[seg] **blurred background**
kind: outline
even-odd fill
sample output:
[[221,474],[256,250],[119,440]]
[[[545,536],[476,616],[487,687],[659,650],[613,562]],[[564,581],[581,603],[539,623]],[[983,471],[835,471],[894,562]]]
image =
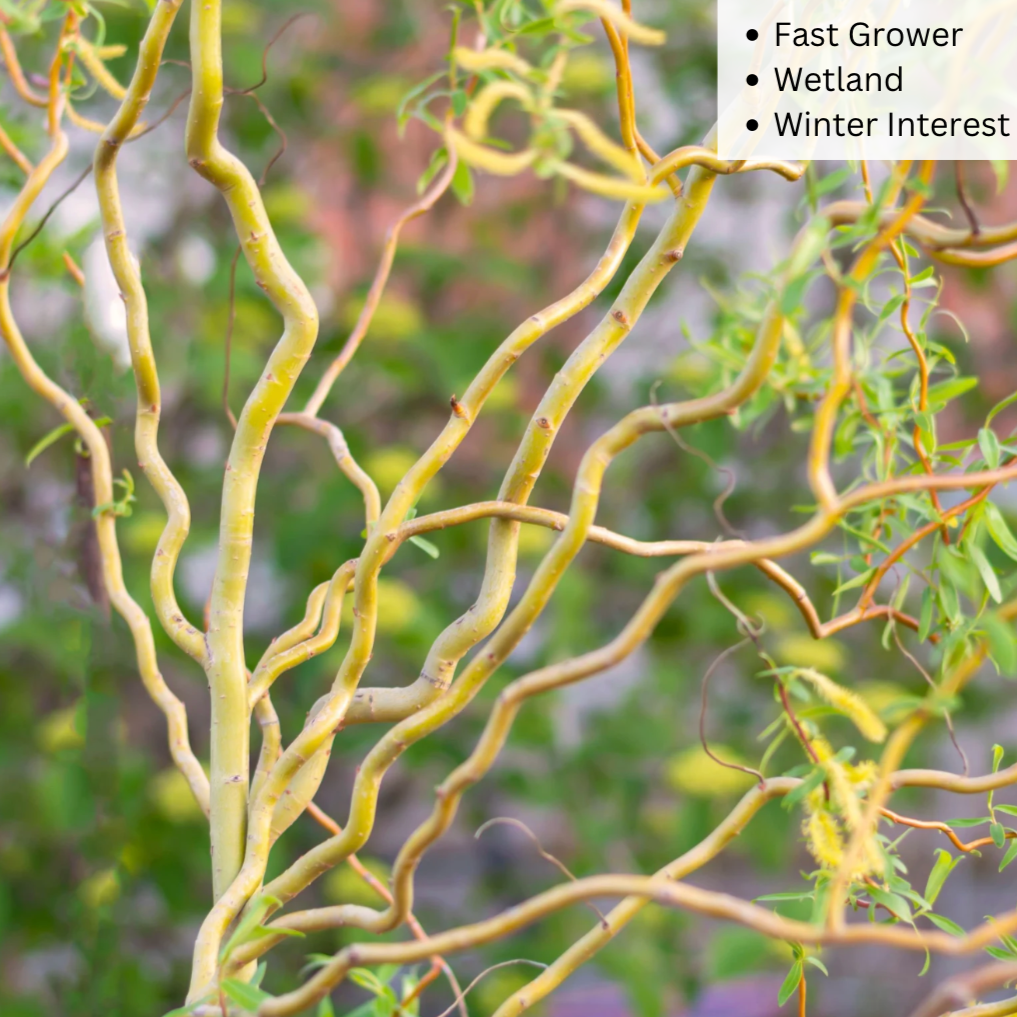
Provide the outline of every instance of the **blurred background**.
[[[183,1000],[194,934],[210,902],[209,836],[183,781],[169,766],[162,717],[140,687],[127,631],[97,592],[74,442],[63,437],[26,466],[26,454],[59,422],[0,353],[0,843],[0,1016],[157,1017]],[[492,817],[519,818],[575,873],[652,872],[706,835],[747,787],[746,777],[713,764],[698,745],[699,685],[713,658],[739,640],[732,617],[702,586],[679,599],[646,647],[615,671],[525,707],[502,759],[419,872],[417,917],[432,932],[494,912],[562,879],[520,830],[504,824],[473,833]],[[304,399],[357,318],[388,225],[414,197],[437,140],[417,121],[400,137],[394,112],[406,91],[440,66],[450,31],[448,10],[424,0],[285,3],[226,0],[226,84],[241,90],[259,81],[265,44],[298,12],[268,54],[268,80],[258,94],[287,141],[267,175],[265,200],[286,252],[311,285],[322,314],[321,340],[293,401]],[[450,395],[461,392],[492,350],[522,320],[575,285],[598,258],[620,209],[612,203],[528,177],[478,180],[468,207],[450,196],[408,230],[368,340],[322,411],[341,426],[356,456],[386,494],[446,421]],[[185,163],[182,104],[159,128],[125,151],[119,165],[127,221],[145,279],[165,400],[160,446],[190,495],[194,523],[178,572],[179,594],[191,617],[201,615],[213,574],[221,475],[232,432],[221,405],[233,241],[224,203]],[[804,213],[802,188],[762,176],[721,181],[685,257],[626,343],[583,394],[557,441],[532,503],[565,511],[576,467],[589,442],[632,407],[697,391],[715,370],[694,348],[754,297],[751,275],[780,261]],[[651,436],[612,467],[598,522],[639,538],[715,538],[724,532],[712,506],[732,470],[737,486],[723,509],[732,526],[755,536],[787,528],[808,496],[802,469],[805,442],[779,410],[739,432],[723,421],[685,435],[712,463],[681,450],[668,435]],[[651,907],[540,1009],[555,1017],[771,1017],[791,952],[744,930]],[[385,780],[376,832],[361,858],[382,878],[404,838],[431,808],[434,787],[473,747],[492,699],[508,677],[599,645],[621,626],[649,588],[659,565],[589,546],[505,670],[461,718],[409,752]],[[269,448],[258,498],[255,553],[247,610],[249,660],[302,615],[306,593],[361,547],[362,504],[318,438],[279,428]],[[62,266],[64,249],[87,263],[98,225],[90,180],[64,201],[16,270],[15,311],[42,366],[111,420],[117,468],[132,465],[133,385],[85,328],[81,292]],[[478,522],[436,534],[437,560],[407,544],[386,569],[371,684],[409,684],[438,632],[474,600],[482,572],[488,524]],[[621,274],[599,302],[533,347],[497,388],[477,426],[421,502],[422,512],[494,497],[525,423],[555,371],[592,326],[667,214],[660,206],[648,212]],[[714,118],[714,7],[696,0],[653,0],[636,12],[670,34],[666,47],[632,53],[641,129],[659,152],[699,140]],[[725,594],[767,622],[767,647],[780,661],[814,665],[860,689],[876,707],[922,685],[921,675],[868,628],[815,644],[790,602],[749,569],[721,577]],[[985,385],[966,396],[950,425],[961,436],[1017,383],[1013,330],[1017,271],[1009,265],[990,274],[950,274],[942,304],[967,322],[971,341],[943,314],[933,331]],[[830,978],[810,977],[810,1016],[906,1014],[935,982],[964,966],[937,958],[921,981],[922,957],[863,950],[824,955]],[[774,803],[695,882],[747,896],[796,888],[811,867],[794,817]],[[759,731],[778,715],[754,656],[731,655],[713,676],[707,726],[719,752],[756,761]],[[238,410],[280,328],[242,261],[237,274],[230,403]],[[967,696],[957,730],[975,773],[989,769],[992,742],[1017,752],[1010,688],[990,672]],[[506,942],[454,960],[463,984],[490,964],[519,957],[549,963],[597,919],[578,906]],[[966,925],[1012,901],[993,860],[970,857],[952,877],[937,909]],[[164,522],[156,497],[140,477],[134,514],[118,524],[130,591],[147,605],[147,564]],[[227,98],[222,134],[258,175],[280,150],[280,135],[248,95]],[[568,102],[613,125],[614,70],[601,40],[573,59],[564,83]],[[330,680],[344,649],[343,637],[332,651],[286,675],[272,693],[288,738]],[[186,701],[196,751],[207,759],[208,690],[199,669],[161,638],[160,660],[168,684]],[[318,803],[343,824],[354,768],[381,731],[365,726],[341,733]],[[291,986],[309,951],[335,951],[348,935],[338,932],[282,946],[265,988]],[[23,105],[0,77],[0,122],[34,157],[40,153],[39,114]],[[468,997],[470,1012],[483,1017],[537,972],[517,965],[492,972]],[[990,222],[1017,215],[1017,192],[972,163],[968,183]],[[346,865],[314,884],[306,903],[378,900]],[[143,5],[104,5],[109,42],[136,45],[146,23]],[[94,138],[76,131],[67,163],[37,205],[43,210],[89,164]],[[276,847],[270,875],[324,836],[306,817]],[[962,766],[941,730],[920,739],[908,765]],[[187,90],[187,70],[167,65],[149,111],[155,119]],[[547,531],[523,527],[519,589],[552,539]],[[909,836],[903,853],[919,874],[946,841],[934,833]],[[826,616],[835,582],[791,562]],[[899,799],[915,815],[967,807],[912,794]],[[442,980],[425,994],[422,1013],[439,1014],[452,1000]],[[334,998],[337,1014],[361,1004],[364,991],[347,986]],[[0,163],[0,206],[12,200],[17,171]],[[179,19],[168,55],[186,60],[186,16]],[[86,112],[106,120],[114,106],[97,95]],[[127,57],[110,66],[125,81],[133,66]],[[939,205],[956,207],[948,179]],[[860,196],[854,176],[839,191]]]

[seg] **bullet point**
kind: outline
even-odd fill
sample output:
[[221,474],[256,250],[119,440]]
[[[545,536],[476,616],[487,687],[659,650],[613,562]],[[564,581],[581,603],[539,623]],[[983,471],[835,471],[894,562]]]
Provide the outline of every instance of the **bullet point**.
[[748,86],[754,86],[758,84],[758,79],[757,75],[753,74],[749,74],[746,79]]
[[753,132],[757,130],[759,126],[758,122],[754,119],[749,119],[746,124],[748,130]]
[[749,41],[756,41],[758,38],[758,31],[754,29],[749,29],[746,34]]

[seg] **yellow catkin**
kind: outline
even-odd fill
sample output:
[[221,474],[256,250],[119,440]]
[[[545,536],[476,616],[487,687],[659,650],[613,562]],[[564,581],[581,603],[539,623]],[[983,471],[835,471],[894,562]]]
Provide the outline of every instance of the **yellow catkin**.
[[514,176],[525,171],[535,160],[538,153],[533,149],[528,149],[518,153],[506,153],[477,143],[450,126],[447,130],[448,137],[455,148],[458,155],[464,162],[494,175],[505,176]]
[[671,196],[667,188],[635,183],[630,180],[590,171],[566,162],[558,162],[555,167],[555,173],[568,179],[584,190],[610,198],[648,203],[659,202]]
[[[822,859],[813,848],[812,816],[822,813],[829,816],[836,829],[840,829],[831,808],[840,816],[845,828],[849,831],[857,830],[864,820],[860,796],[876,776],[876,766],[871,760],[855,765],[836,762],[834,749],[822,735],[815,735],[810,743],[820,764],[825,771],[830,801],[826,801],[826,792],[822,787],[814,789],[804,802],[807,816],[803,829],[814,857],[822,863]],[[865,842],[862,864],[851,874],[852,881],[874,873],[881,874],[885,865],[874,833]]]
[[571,11],[586,10],[609,21],[624,35],[634,42],[644,45],[661,45],[667,40],[664,32],[639,24],[622,10],[605,0],[562,0],[555,6],[558,14]]
[[78,57],[98,84],[117,100],[123,100],[126,95],[126,90],[106,67],[103,59],[95,48],[85,39],[79,38],[76,43]]
[[507,81],[498,81],[485,86],[475,97],[466,114],[463,125],[466,134],[475,141],[482,141],[487,133],[488,122],[495,108],[504,100],[515,99],[527,111],[531,109],[534,102],[533,97],[526,87],[517,82]]
[[838,823],[830,812],[821,809],[808,812],[802,827],[810,853],[823,868],[834,870],[838,868],[843,858],[843,841]]
[[587,116],[579,111],[566,109],[556,109],[554,115],[569,125],[593,154],[637,183],[645,183],[645,174],[639,161],[622,147],[614,142]]
[[797,675],[811,684],[819,696],[835,709],[851,720],[866,739],[879,744],[885,740],[887,733],[886,725],[865,702],[855,693],[841,686],[825,675],[811,668],[797,670]]
[[847,824],[853,831],[862,823],[862,809],[857,793],[849,778],[843,765],[832,761],[826,765],[827,776],[832,796],[844,817]]
[[831,796],[846,820],[849,828],[854,829],[861,820],[861,807],[854,784],[849,776],[846,765],[837,761],[832,746],[820,734],[812,738],[811,745],[819,763],[824,769]]
[[875,779],[878,772],[877,764],[872,760],[865,760],[858,764],[848,764],[845,768],[848,778],[860,793],[866,791]]
[[454,54],[456,64],[464,70],[474,72],[493,69],[512,71],[522,76],[528,75],[533,69],[526,61],[514,54],[502,49],[489,49],[481,51],[472,50],[465,47],[456,47]]
[[[822,791],[810,796],[806,802],[806,817],[802,824],[802,830],[809,852],[822,868],[829,871],[837,871],[843,862],[845,847],[844,826],[825,801]],[[850,875],[852,883],[874,874],[882,876],[883,862],[875,839],[871,839],[866,845],[862,861]]]

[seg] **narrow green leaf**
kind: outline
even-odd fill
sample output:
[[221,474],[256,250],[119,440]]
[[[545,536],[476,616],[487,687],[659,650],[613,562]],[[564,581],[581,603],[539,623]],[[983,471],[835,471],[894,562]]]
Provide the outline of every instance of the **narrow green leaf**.
[[237,926],[232,935],[223,948],[220,955],[220,959],[224,959],[238,946],[253,938],[258,938],[263,934],[258,931],[264,918],[270,910],[280,907],[282,903],[279,899],[269,895],[257,897]]
[[1003,948],[995,947],[987,947],[986,952],[997,959],[1004,961],[1013,961],[1013,955]]
[[913,921],[911,910],[906,900],[898,894],[890,892],[878,887],[868,886],[866,891],[872,900],[882,905],[894,915],[902,920],[909,922]]
[[956,378],[941,382],[930,387],[928,393],[930,407],[940,407],[977,387],[979,379],[972,377]]
[[964,929],[955,922],[945,917],[932,912],[928,912],[923,916],[930,920],[933,924],[943,931],[958,937],[964,937],[966,934]]
[[[941,583],[938,591],[940,607],[953,626],[959,625],[961,619],[960,604],[957,591],[946,575],[941,573]],[[942,555],[941,560],[949,560],[948,556]]]
[[990,535],[999,548],[1012,559],[1017,560],[1017,539],[1010,530],[999,508],[993,502],[986,502],[984,506],[983,517]]
[[984,459],[990,468],[994,469],[998,467],[1001,458],[999,438],[991,428],[984,427],[978,431],[978,443]]
[[834,591],[834,596],[846,591],[865,585],[876,571],[874,566],[840,585]]
[[778,993],[778,1005],[783,1006],[797,990],[802,978],[803,968],[801,960],[796,960],[789,971]]
[[891,602],[895,609],[902,610],[910,588],[911,574],[905,575],[897,591],[892,598]]
[[805,962],[817,968],[825,975],[829,978],[829,972],[825,965],[818,957],[812,956],[805,957]]
[[996,847],[1000,849],[1004,847],[1006,839],[1004,827],[999,822],[990,823],[990,834]]
[[992,599],[999,604],[1002,600],[1002,593],[998,578],[991,564],[979,546],[972,542],[967,542],[968,555],[976,567]]
[[423,95],[430,86],[445,76],[445,72],[439,71],[418,84],[405,94],[399,104],[397,111],[397,117],[400,133],[412,115],[411,103]]
[[445,147],[440,147],[434,154],[428,166],[418,180],[416,186],[416,192],[421,195],[431,181],[444,166],[447,162],[448,154]]
[[827,552],[812,552],[810,559],[811,563],[815,565],[832,564],[836,564],[843,561],[845,557]]
[[815,893],[809,921],[821,926],[827,919],[832,878],[829,873],[820,872],[817,877],[815,883]]
[[432,543],[424,538],[415,535],[409,537],[409,542],[415,545],[427,554],[433,559],[438,559],[440,555],[439,549]]
[[786,287],[781,297],[780,308],[782,315],[790,316],[799,308],[803,300],[806,290],[815,277],[814,273],[806,273],[792,280]]
[[451,184],[451,189],[462,205],[468,206],[472,203],[474,194],[474,187],[472,173],[465,161],[459,160]]
[[915,411],[914,416],[915,422],[925,435],[932,439],[932,444],[935,445],[935,421],[934,417],[931,413],[924,411]]
[[321,953],[312,953],[307,955],[307,959],[308,963],[304,965],[300,972],[302,976],[307,973],[318,969],[328,964],[334,959],[333,955]]
[[374,999],[372,1009],[373,1017],[396,1017],[399,1009],[398,1005],[398,1001],[394,993],[390,988],[386,987],[385,992]]
[[986,418],[986,426],[989,426],[995,417],[1005,409],[1017,401],[1017,392],[1015,392],[995,405]]
[[517,30],[516,34],[520,35],[531,34],[545,34],[554,30],[555,26],[555,19],[550,17],[546,17],[533,20],[524,25]]
[[936,861],[929,875],[923,895],[930,904],[934,904],[941,890],[947,879],[960,860],[960,857],[954,858],[948,851],[938,848]]
[[1002,804],[994,806],[996,812],[1002,812],[1009,815],[1017,816],[1017,806],[1006,804]]
[[31,463],[43,452],[58,441],[62,437],[67,434],[71,433],[76,429],[69,423],[65,423],[55,428],[49,432],[35,444],[25,457],[25,467],[30,467]]
[[903,303],[905,298],[903,294],[898,294],[889,300],[884,306],[877,322],[877,326],[885,322]]
[[348,979],[361,987],[377,995],[382,995],[386,987],[373,971],[366,968],[354,968],[349,971]]
[[255,941],[272,936],[280,936],[288,938],[305,938],[306,934],[298,930],[279,927],[273,927],[260,925],[249,931],[247,942]]
[[335,1017],[335,1012],[330,996],[325,996],[319,1003],[316,1013],[316,1017]]
[[816,197],[822,196],[835,190],[848,180],[852,171],[850,167],[843,167],[819,179],[815,184],[813,192]]
[[815,769],[810,776],[783,798],[782,805],[787,810],[792,809],[797,803],[822,784],[824,779],[824,772],[820,769]]
[[250,1013],[256,1013],[260,1005],[273,997],[263,990],[246,982],[235,979],[224,979],[221,984],[222,989],[229,998]]
[[996,612],[987,612],[980,621],[986,635],[991,656],[1002,674],[1008,676],[1017,675],[1017,634],[1014,630],[1013,623],[1003,619]]
[[945,821],[946,825],[952,828],[968,828],[986,824],[992,821],[989,817],[971,818],[949,819]]
[[1017,858],[1017,839],[1013,839],[1010,843],[1002,859],[999,867],[999,871],[1002,872],[1006,867],[1010,865],[1015,858]]
[[883,649],[889,652],[891,649],[891,641],[895,628],[896,623],[892,615],[883,628],[880,641]]
[[393,980],[402,967],[398,964],[390,963],[381,965],[377,969],[376,974],[380,981],[387,986],[390,986]]

